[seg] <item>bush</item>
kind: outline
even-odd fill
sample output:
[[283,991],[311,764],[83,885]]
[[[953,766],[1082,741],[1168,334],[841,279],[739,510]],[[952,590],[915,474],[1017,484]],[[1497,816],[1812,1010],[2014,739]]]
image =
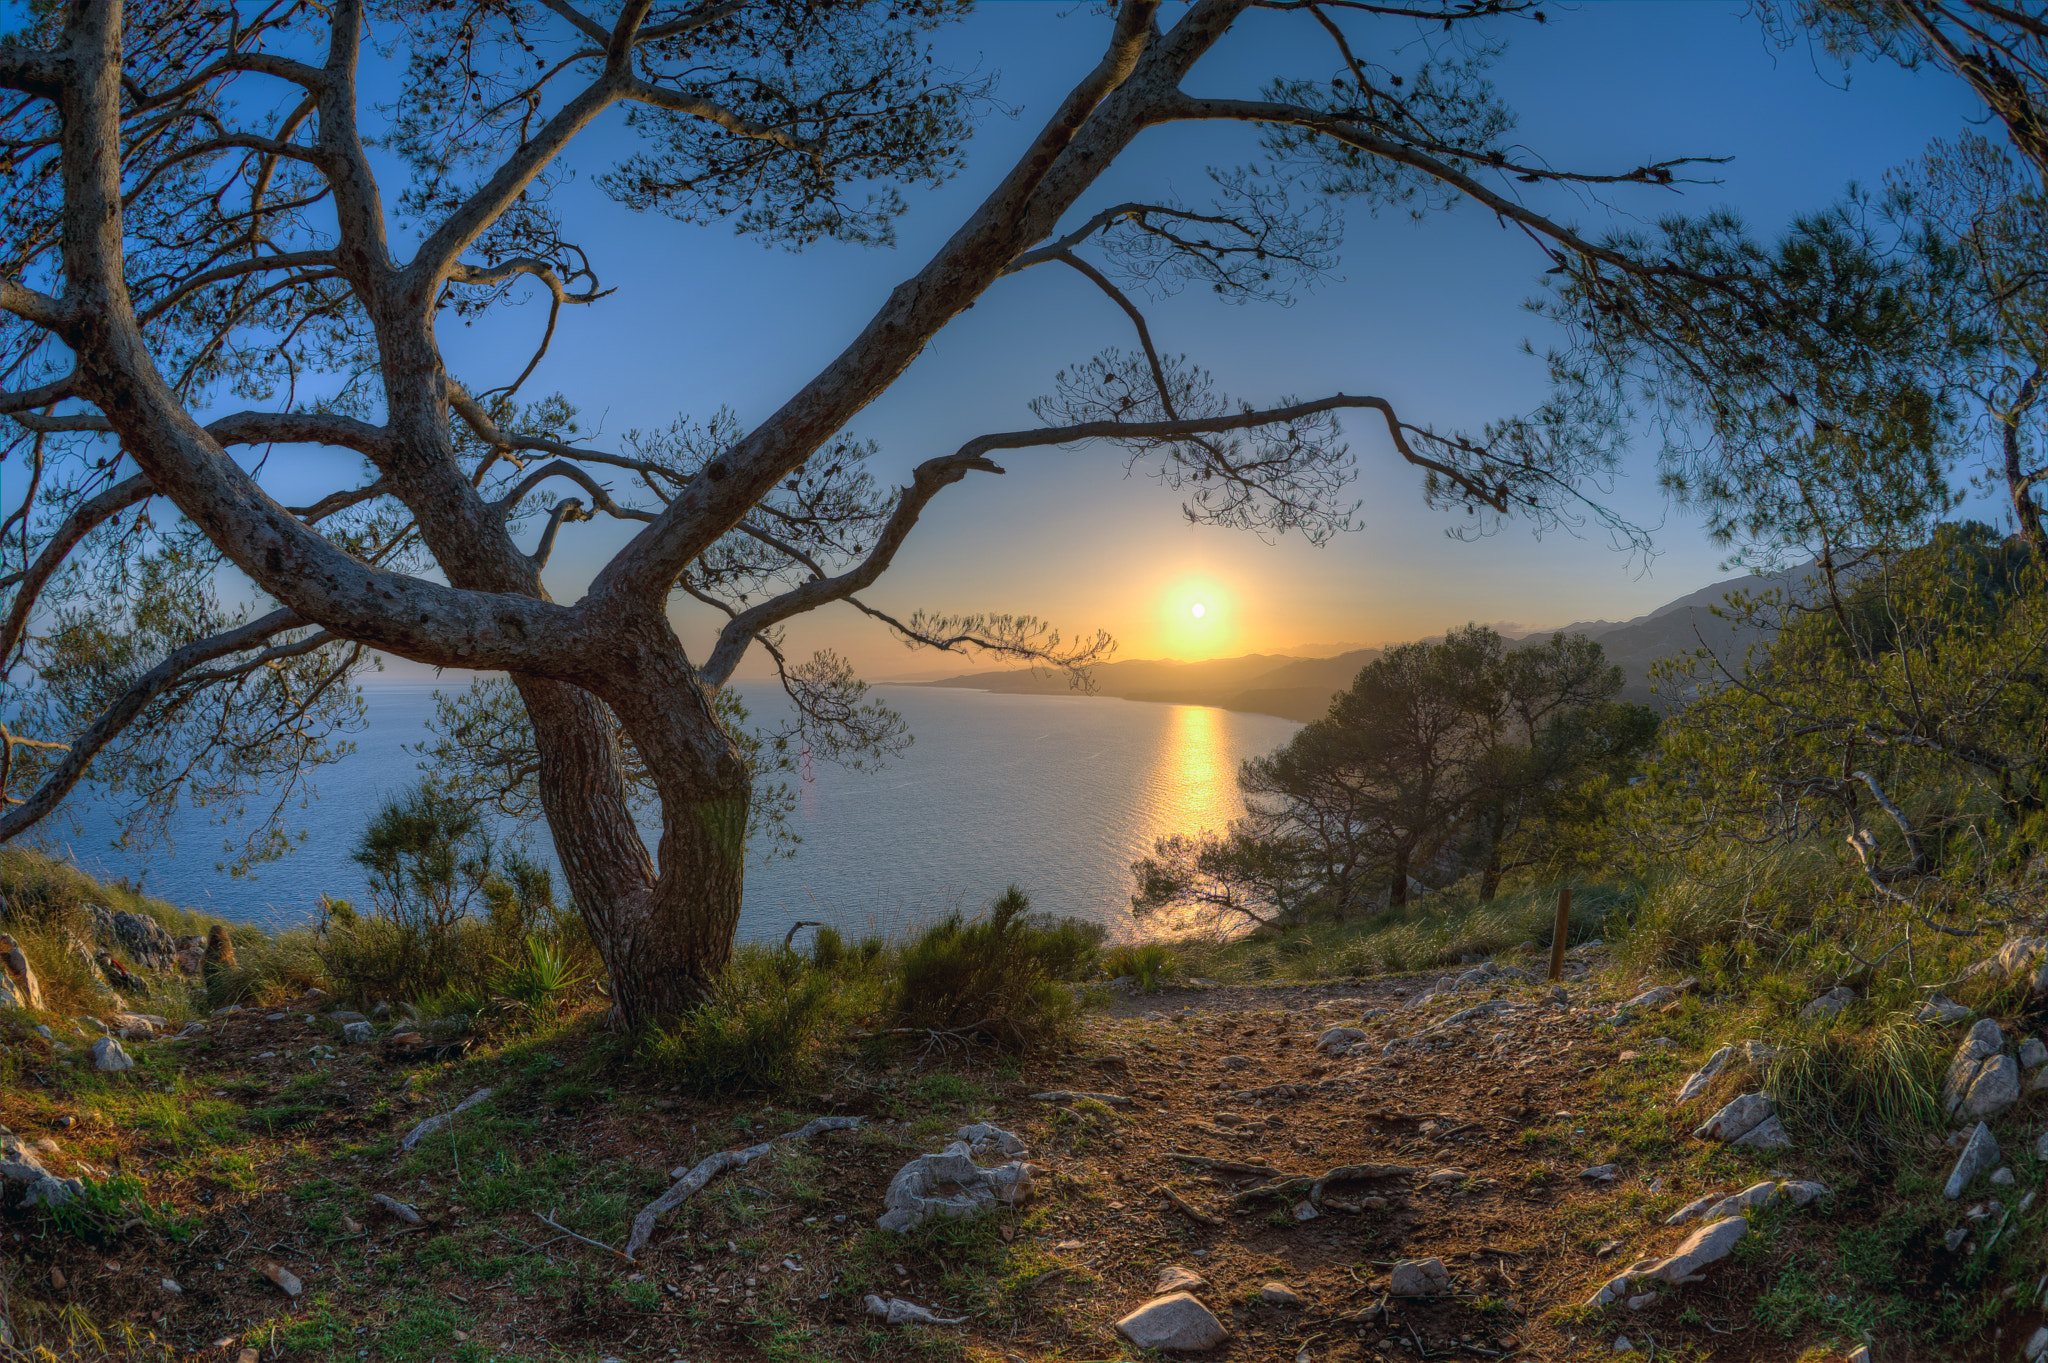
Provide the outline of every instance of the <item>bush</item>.
[[[401,798],[385,802],[367,826],[351,856],[368,872],[374,911],[365,916],[346,900],[323,899],[317,952],[338,993],[355,1001],[410,1000],[439,1007],[450,993],[466,1004],[485,986],[510,995],[515,1008],[534,1020],[553,1013],[563,994],[592,975],[595,954],[579,916],[556,907],[549,871],[514,849],[501,855],[479,809],[424,782]],[[473,1019],[483,1010],[464,1008]]]
[[1149,994],[1158,992],[1162,977],[1175,967],[1178,959],[1163,943],[1120,944],[1103,956],[1102,971],[1112,979],[1131,978],[1137,982],[1142,992]]
[[893,1011],[893,1025],[943,1032],[976,1034],[1016,1048],[1044,1043],[1063,1032],[1078,1009],[1074,994],[1060,982],[1079,978],[1094,961],[1106,932],[1100,925],[1030,913],[1028,897],[1014,884],[990,906],[985,917],[968,922],[956,911],[917,935],[902,950]]
[[875,1014],[885,996],[886,980],[878,939],[876,951],[831,952],[832,965],[818,965],[815,944],[811,958],[777,946],[741,945],[710,998],[670,1028],[651,1033],[642,1044],[642,1061],[686,1092],[703,1096],[774,1092],[796,1088],[812,1078],[831,1039],[855,1021]]

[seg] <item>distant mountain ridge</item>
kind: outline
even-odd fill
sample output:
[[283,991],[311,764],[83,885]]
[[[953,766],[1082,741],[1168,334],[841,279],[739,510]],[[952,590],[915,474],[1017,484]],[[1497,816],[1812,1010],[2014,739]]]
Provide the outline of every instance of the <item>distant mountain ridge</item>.
[[[1331,698],[1351,685],[1359,670],[1385,650],[1362,647],[1322,659],[1263,654],[1190,662],[1135,660],[1103,664],[1093,669],[1094,694],[1130,700],[1205,705],[1308,722],[1326,714]],[[1768,576],[1745,575],[1709,585],[1628,621],[1582,621],[1523,635],[1516,646],[1537,646],[1556,633],[1582,634],[1600,641],[1610,661],[1623,667],[1627,677],[1620,699],[1670,709],[1670,698],[1653,693],[1648,674],[1655,662],[1706,645],[1737,667],[1749,645],[1766,639],[1762,631],[1737,629],[1711,612],[1733,590],[1795,589],[1812,570],[1809,564]],[[1062,673],[1026,669],[976,673],[917,684],[1009,694],[1077,694]]]

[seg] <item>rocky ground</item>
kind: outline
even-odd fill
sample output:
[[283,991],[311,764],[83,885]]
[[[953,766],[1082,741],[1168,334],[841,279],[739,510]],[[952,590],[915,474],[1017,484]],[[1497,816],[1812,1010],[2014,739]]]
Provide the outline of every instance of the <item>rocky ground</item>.
[[[4,1057],[6,1302],[17,1338],[54,1341],[89,1320],[110,1354],[215,1359],[1096,1359],[1200,1345],[1200,1357],[1230,1360],[1667,1357],[1755,1360],[1840,1359],[1868,1338],[1878,1359],[2020,1357],[2040,1313],[2015,1290],[1993,1326],[1931,1355],[1905,1301],[1933,1314],[1999,1285],[1971,1275],[1999,1235],[2041,1236],[2031,1201],[2042,1160],[2012,1134],[2027,1115],[2023,1080],[2048,1053],[1969,1030],[1959,1009],[1952,1109],[1963,1138],[1980,1108],[1992,1148],[1812,1153],[1794,1144],[1758,1087],[1767,1046],[1713,1045],[1726,1021],[1682,981],[1631,980],[1580,950],[1559,987],[1502,967],[1304,987],[1182,989],[1092,1012],[1073,1055],[1013,1065],[942,1045],[849,1062],[819,1093],[771,1104],[680,1101],[623,1061],[591,1017],[462,1058],[312,999],[172,1029],[133,1015],[39,1033],[12,1023]],[[983,1214],[882,1230],[877,1219],[928,1197],[963,1198]],[[890,1193],[899,1171],[975,1126],[957,1164],[929,1163]],[[2001,1057],[2015,1083],[1964,1108]],[[1951,1201],[1928,1193],[1954,1166],[1966,1174]]]

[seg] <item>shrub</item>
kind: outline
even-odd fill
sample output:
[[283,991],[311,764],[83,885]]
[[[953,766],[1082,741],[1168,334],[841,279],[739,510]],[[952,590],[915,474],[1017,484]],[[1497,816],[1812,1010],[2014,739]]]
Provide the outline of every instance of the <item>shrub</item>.
[[822,968],[795,951],[751,944],[740,946],[708,1000],[671,1027],[651,1033],[642,1044],[642,1061],[686,1092],[706,1096],[783,1091],[811,1079],[829,1039],[851,1021],[875,1011],[882,995],[883,974],[872,968],[879,955],[846,954],[831,968]]
[[1122,944],[1110,950],[1103,958],[1103,972],[1113,979],[1131,978],[1137,981],[1142,992],[1149,994],[1159,992],[1161,978],[1177,965],[1177,958],[1164,944],[1163,943]]
[[894,1025],[944,1032],[973,1033],[1009,1046],[1028,1046],[1045,1042],[1062,1032],[1078,1009],[1073,993],[1060,982],[1077,978],[1094,960],[1105,934],[1100,925],[1030,913],[1028,897],[1014,884],[990,906],[986,916],[968,922],[956,911],[920,933],[903,947],[893,1010]]
[[[339,994],[357,1001],[400,1000],[441,1003],[440,995],[475,993],[486,981],[511,987],[515,1007],[531,1019],[549,1015],[567,984],[550,991],[539,987],[549,980],[578,982],[592,974],[595,954],[579,917],[556,906],[549,871],[514,848],[501,856],[480,809],[424,782],[400,798],[386,802],[368,824],[352,855],[368,874],[374,911],[362,915],[348,901],[323,898],[318,947],[321,962]],[[474,1020],[486,1010],[463,1009]]]

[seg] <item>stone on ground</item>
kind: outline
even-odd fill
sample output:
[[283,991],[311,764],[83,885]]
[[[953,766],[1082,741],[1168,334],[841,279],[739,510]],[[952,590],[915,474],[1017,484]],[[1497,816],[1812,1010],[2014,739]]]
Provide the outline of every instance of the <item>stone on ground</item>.
[[1959,1046],[1946,1071],[1940,1097],[1944,1111],[1953,1116],[1960,1110],[1987,1063],[2003,1051],[2003,1035],[1995,1019],[1985,1018],[1975,1024]]
[[1160,1269],[1154,1291],[1156,1295],[1166,1295],[1177,1292],[1185,1292],[1206,1286],[1206,1279],[1186,1267],[1175,1265],[1166,1265]]
[[1943,1024],[1953,1024],[1966,1021],[1972,1016],[1972,1010],[1954,1002],[1941,993],[1934,993],[1922,1006],[1915,1015],[1915,1021]]
[[1447,1295],[1451,1290],[1450,1274],[1441,1259],[1433,1257],[1425,1260],[1404,1260],[1394,1264],[1390,1277],[1390,1294],[1399,1297],[1422,1297]]
[[1793,1143],[1782,1122],[1781,1118],[1774,1114],[1732,1141],[1731,1144],[1760,1149],[1779,1149],[1792,1147]]
[[18,942],[10,935],[0,933],[0,1008],[42,1009],[44,1001],[40,983]]
[[2038,1036],[2028,1036],[2021,1045],[2018,1058],[2023,1069],[2032,1070],[2048,1063],[2048,1048]]
[[1345,1026],[1332,1028],[1322,1034],[1316,1044],[1316,1049],[1320,1052],[1327,1054],[1340,1050],[1347,1049],[1351,1046],[1367,1040],[1367,1033],[1361,1028]]
[[1728,1142],[1737,1141],[1775,1115],[1775,1102],[1765,1093],[1756,1092],[1738,1096],[1713,1115],[1694,1134],[1696,1138]]
[[1298,1307],[1304,1304],[1304,1300],[1299,1293],[1287,1284],[1277,1281],[1269,1281],[1261,1285],[1259,1293],[1261,1299],[1270,1304],[1282,1307]]
[[111,1036],[103,1036],[92,1044],[91,1053],[96,1069],[106,1072],[120,1072],[133,1068],[134,1064],[117,1039]]
[[1684,1081],[1676,1096],[1676,1101],[1680,1104],[1688,1103],[1700,1095],[1734,1055],[1734,1047],[1724,1046],[1715,1051],[1701,1067]]
[[1845,987],[1837,987],[1815,998],[1804,1007],[1799,1015],[1802,1021],[1815,1021],[1829,1019],[1839,1016],[1856,998],[1854,991]]
[[1209,1309],[1188,1293],[1179,1292],[1146,1302],[1117,1321],[1116,1328],[1138,1348],[1180,1351],[1198,1351],[1208,1349],[1228,1338],[1228,1331]]
[[1944,1188],[1944,1196],[1951,1200],[1957,1199],[1978,1174],[1988,1171],[1997,1164],[2000,1153],[1998,1145],[1985,1122],[1979,1121],[1969,1137],[1953,1168]]
[[1983,1119],[1998,1116],[2018,1103],[2021,1090],[2019,1065],[2011,1056],[1998,1055],[1984,1061],[1955,1110],[1955,1114],[1965,1119]]

